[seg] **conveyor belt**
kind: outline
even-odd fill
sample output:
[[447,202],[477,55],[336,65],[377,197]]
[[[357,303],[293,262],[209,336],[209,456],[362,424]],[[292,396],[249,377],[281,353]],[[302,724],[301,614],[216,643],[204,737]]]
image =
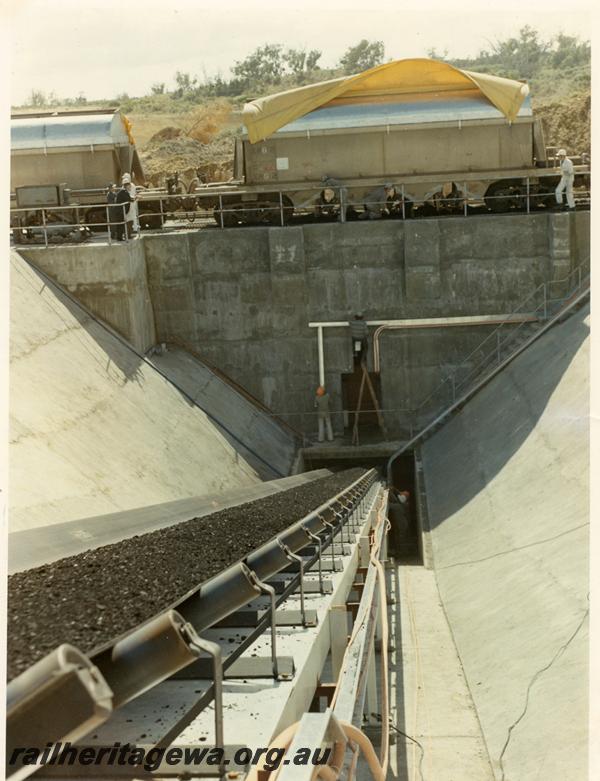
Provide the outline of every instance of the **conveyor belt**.
[[8,569],[9,575],[30,569],[139,535],[147,533],[195,518],[199,518],[241,504],[256,500],[331,475],[328,469],[320,469],[297,475],[234,489],[224,493],[178,500],[170,502],[71,521],[65,523],[13,532],[8,535],[9,555]]
[[[100,673],[100,682],[112,690],[112,707],[119,707],[189,664],[207,648],[197,635],[253,600],[260,593],[270,593],[272,608],[297,589],[301,579],[300,573],[290,578],[278,597],[274,597],[274,586],[265,585],[265,581],[288,567],[293,560],[298,561],[297,552],[307,548],[306,567],[315,565],[320,558],[318,547],[332,542],[335,535],[341,533],[351,513],[359,506],[376,479],[375,470],[365,473],[341,492],[235,564],[191,590],[185,595],[134,630],[106,643],[89,654]],[[49,673],[55,685],[65,677],[64,669],[57,667],[43,670],[46,661],[38,663],[41,673],[32,668],[9,684],[9,745],[23,745],[29,726],[23,715],[36,702],[37,712],[45,714],[51,724],[53,710],[64,708],[64,698],[58,702],[40,682]],[[269,624],[269,615],[265,613],[265,617],[224,662],[223,669],[228,668]],[[49,739],[62,739],[55,729]],[[216,693],[212,691],[205,694],[207,701]],[[101,720],[106,717],[106,708],[103,716],[95,716]],[[74,732],[71,725],[68,735]]]

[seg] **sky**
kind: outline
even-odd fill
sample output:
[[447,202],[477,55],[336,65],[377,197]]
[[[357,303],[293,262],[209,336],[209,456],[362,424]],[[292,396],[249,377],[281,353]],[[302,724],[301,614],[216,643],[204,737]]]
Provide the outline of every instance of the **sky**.
[[230,66],[264,43],[280,43],[287,47],[322,50],[321,66],[334,66],[346,49],[363,38],[384,41],[386,58],[425,56],[430,48],[458,57],[475,55],[492,41],[515,35],[526,23],[537,29],[545,39],[562,32],[586,39],[590,37],[589,3],[579,0],[567,3],[554,0],[503,0],[502,4],[483,0],[455,3],[421,0],[407,9],[406,0],[301,0],[289,3],[284,0],[176,0],[11,0],[6,4],[11,38],[10,91],[12,105],[23,104],[33,89],[55,93],[59,98],[74,97],[82,93],[89,99],[112,98],[123,93],[136,96],[148,93],[153,82],[164,82],[171,87],[177,70],[200,76],[229,75]]

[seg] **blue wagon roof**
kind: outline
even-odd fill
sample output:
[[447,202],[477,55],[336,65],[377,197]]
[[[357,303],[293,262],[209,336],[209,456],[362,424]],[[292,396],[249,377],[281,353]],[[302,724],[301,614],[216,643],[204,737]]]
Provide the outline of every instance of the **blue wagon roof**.
[[11,122],[11,147],[13,151],[22,150],[67,147],[86,147],[104,145],[120,146],[129,144],[128,134],[121,114],[115,111],[106,113],[62,115],[36,117],[32,116],[12,117]]
[[[412,99],[408,96],[403,100],[396,102],[333,103],[317,109],[280,128],[275,135],[310,131],[428,123],[456,121],[481,120],[506,120],[503,114],[483,96],[475,91],[463,92],[453,97],[431,94],[425,99]],[[527,95],[518,113],[517,117],[532,117],[531,98]]]

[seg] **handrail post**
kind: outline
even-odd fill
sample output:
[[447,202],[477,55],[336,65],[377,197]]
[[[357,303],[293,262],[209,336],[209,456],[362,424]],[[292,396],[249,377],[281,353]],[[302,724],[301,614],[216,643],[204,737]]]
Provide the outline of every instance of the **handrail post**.
[[109,207],[110,206],[106,205],[106,216],[108,235],[108,244],[111,245],[112,243],[112,235],[109,212]]
[[281,227],[284,227],[284,222],[283,203],[283,199],[282,192],[280,189],[279,194],[279,201],[280,221]]
[[401,186],[402,209],[402,219],[404,220],[406,219],[405,200],[405,187],[403,183]]
[[42,220],[44,239],[46,249],[48,246],[48,242],[47,227],[45,210],[46,209],[42,208]]
[[467,187],[466,182],[463,182],[464,205],[464,215],[466,218],[468,214],[467,197]]
[[529,175],[526,180],[526,210],[529,215],[530,212],[530,182]]

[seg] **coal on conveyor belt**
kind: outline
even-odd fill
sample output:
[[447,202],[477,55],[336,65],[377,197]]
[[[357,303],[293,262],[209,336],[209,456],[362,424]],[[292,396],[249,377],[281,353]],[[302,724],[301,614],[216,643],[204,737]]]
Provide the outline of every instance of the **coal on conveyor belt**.
[[196,586],[242,558],[341,491],[364,473],[364,469],[354,468],[254,501],[109,545],[10,576],[8,584],[8,680],[12,679],[62,643],[71,643],[85,653],[115,638],[158,613]]

